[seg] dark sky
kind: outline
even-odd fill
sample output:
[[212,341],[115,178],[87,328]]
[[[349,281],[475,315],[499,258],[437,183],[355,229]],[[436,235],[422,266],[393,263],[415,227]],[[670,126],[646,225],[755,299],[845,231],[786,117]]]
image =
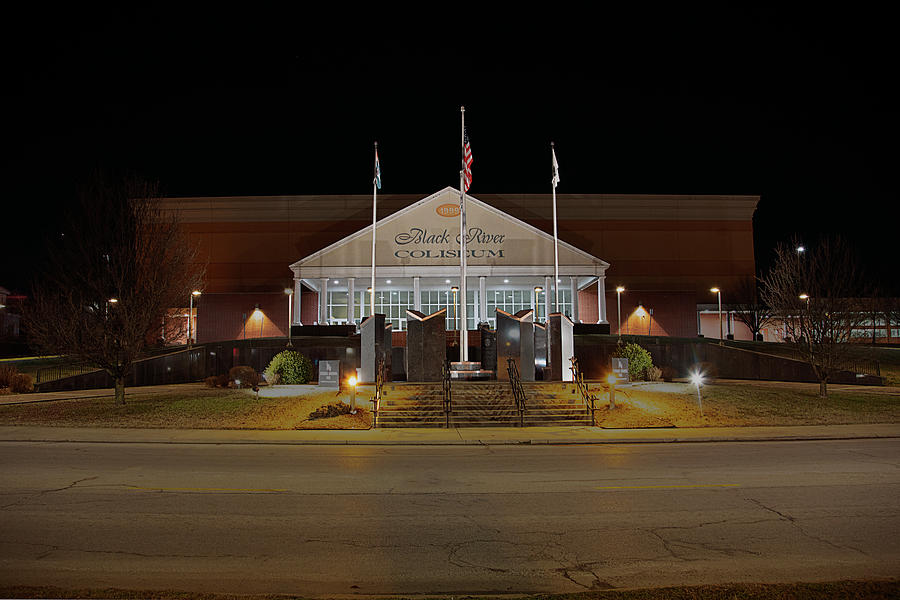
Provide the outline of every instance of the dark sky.
[[549,141],[556,141],[562,177],[559,193],[757,194],[762,197],[754,220],[759,264],[765,267],[773,245],[796,234],[810,245],[821,233],[844,233],[857,245],[874,277],[896,285],[893,238],[900,230],[897,172],[900,131],[896,57],[900,54],[889,16],[875,13],[679,12],[594,13],[472,20],[461,29],[458,8],[437,17],[420,13],[385,13],[375,6],[350,22],[354,9],[338,7],[332,14],[156,11],[98,12],[34,10],[8,14],[3,41],[3,257],[0,263],[0,286],[23,290],[55,217],[93,168],[128,169],[160,182],[169,196],[367,193],[371,190],[372,142],[378,139],[386,193],[427,194],[459,181],[459,106],[463,103],[475,160],[472,193],[549,193]]

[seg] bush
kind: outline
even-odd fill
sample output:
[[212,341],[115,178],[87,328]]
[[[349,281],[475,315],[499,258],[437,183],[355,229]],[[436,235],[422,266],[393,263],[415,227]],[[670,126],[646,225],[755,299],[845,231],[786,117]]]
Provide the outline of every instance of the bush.
[[648,351],[637,344],[633,343],[629,343],[623,346],[619,346],[613,355],[617,357],[627,358],[629,362],[629,376],[631,380],[640,380],[645,378],[647,374],[647,370],[652,366],[652,357]]
[[10,387],[10,383],[15,375],[18,373],[16,367],[11,365],[2,365],[0,368],[0,388]]
[[235,366],[230,369],[228,374],[229,382],[233,382],[238,386],[242,388],[249,388],[256,387],[259,381],[259,376],[253,368],[248,366]]
[[677,371],[673,367],[669,366],[664,366],[661,370],[661,377],[665,382],[670,382],[677,377]]
[[212,388],[213,388],[217,387],[218,383],[218,377],[216,376],[210,376],[204,379],[204,383],[207,387]]
[[655,366],[651,366],[645,370],[646,380],[654,382],[660,381],[662,373],[662,370]]
[[33,392],[34,389],[32,376],[24,373],[15,373],[12,377],[9,384],[10,391],[13,393],[28,393]]
[[329,418],[350,413],[350,406],[342,402],[336,402],[319,408],[309,414],[309,419]]
[[228,374],[221,374],[216,376],[216,385],[223,388],[228,388],[230,381]]
[[312,365],[309,359],[305,356],[295,351],[289,350],[285,350],[275,356],[265,370],[265,374],[267,381],[272,381],[276,375],[280,377],[282,382],[286,384],[306,384],[311,380],[312,372]]

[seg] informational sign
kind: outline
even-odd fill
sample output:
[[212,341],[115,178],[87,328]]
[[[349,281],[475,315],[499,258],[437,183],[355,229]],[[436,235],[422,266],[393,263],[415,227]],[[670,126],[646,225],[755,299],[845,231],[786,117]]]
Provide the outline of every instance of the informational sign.
[[318,387],[340,388],[340,360],[319,360],[319,366]]
[[613,374],[614,374],[619,382],[629,382],[629,362],[627,358],[617,357],[611,357],[611,366]]

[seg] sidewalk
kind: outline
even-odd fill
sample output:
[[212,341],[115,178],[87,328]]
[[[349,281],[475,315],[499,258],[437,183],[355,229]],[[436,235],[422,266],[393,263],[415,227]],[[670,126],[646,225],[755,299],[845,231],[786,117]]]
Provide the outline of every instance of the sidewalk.
[[460,429],[397,428],[362,430],[240,430],[87,428],[20,426],[0,426],[0,442],[145,443],[200,444],[343,445],[547,445],[700,442],[744,442],[900,438],[900,424],[854,424],[842,425],[636,429],[606,429],[591,427],[466,428]]

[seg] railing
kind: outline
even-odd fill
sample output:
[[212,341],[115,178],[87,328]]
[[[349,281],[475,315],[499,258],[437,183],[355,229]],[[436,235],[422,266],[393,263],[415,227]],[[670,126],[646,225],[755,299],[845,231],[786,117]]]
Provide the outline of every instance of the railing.
[[571,356],[570,360],[573,365],[569,368],[573,373],[573,377],[577,388],[585,404],[586,409],[590,411],[591,421],[591,426],[596,426],[595,416],[597,397],[591,393],[584,381],[584,374],[580,370],[578,363],[577,358]]
[[65,363],[62,364],[39,368],[35,373],[35,378],[34,383],[37,384],[96,371],[101,369],[95,366],[81,363],[77,364]]
[[385,365],[383,357],[379,357],[376,362],[375,385],[373,400],[373,428],[377,428],[378,411],[379,411],[380,402],[383,396],[383,390],[385,378]]
[[526,397],[517,366],[513,358],[507,358],[508,364],[507,369],[516,407],[519,414],[520,426],[524,427],[524,417],[526,406]]
[[442,367],[443,404],[446,421],[446,426],[449,430],[450,426],[452,407],[452,396],[451,373],[449,361],[445,361]]

